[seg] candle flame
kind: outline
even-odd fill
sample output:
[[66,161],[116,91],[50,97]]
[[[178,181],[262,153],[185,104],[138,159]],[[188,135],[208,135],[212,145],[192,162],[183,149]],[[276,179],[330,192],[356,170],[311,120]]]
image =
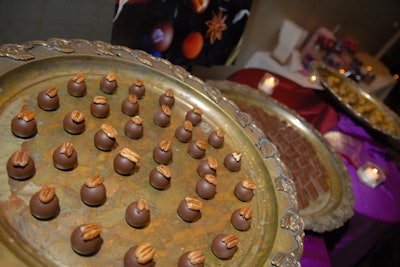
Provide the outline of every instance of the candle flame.
[[372,172],[376,174],[379,174],[379,169],[375,168],[372,168]]

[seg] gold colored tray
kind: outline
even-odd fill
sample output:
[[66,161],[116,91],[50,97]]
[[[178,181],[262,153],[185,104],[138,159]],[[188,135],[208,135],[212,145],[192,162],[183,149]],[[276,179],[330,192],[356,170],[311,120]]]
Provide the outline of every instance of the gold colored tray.
[[[298,135],[298,139],[302,138],[314,148],[318,162],[327,172],[329,191],[319,197],[307,207],[300,209],[299,214],[303,218],[306,230],[311,230],[315,232],[320,232],[330,231],[340,227],[353,215],[353,206],[354,198],[352,190],[351,179],[344,164],[342,159],[336,154],[329,144],[316,129],[295,112],[272,98],[253,88],[233,82],[223,80],[219,81],[206,81],[212,86],[219,89],[228,98],[236,102],[245,112],[248,108],[251,115],[253,111],[261,113],[256,115],[260,118],[270,118],[263,121],[257,121],[256,117],[252,118],[259,123],[266,123],[272,119],[267,116],[276,116],[287,123],[289,127],[293,128]],[[273,133],[263,132],[267,137]],[[274,143],[278,148],[281,147],[279,143]],[[280,151],[281,156],[286,151]],[[298,160],[293,158],[288,160]]]
[[397,146],[400,146],[400,117],[398,116],[380,100],[364,91],[358,84],[348,78],[322,63],[317,62],[313,62],[312,65],[314,69],[317,73],[322,84],[339,105],[353,118],[369,129],[387,138]]
[[[303,248],[304,223],[298,212],[293,183],[286,169],[277,156],[266,153],[274,146],[254,124],[248,115],[240,111],[234,103],[227,99],[216,89],[209,86],[183,69],[163,59],[153,57],[144,52],[97,41],[54,39],[46,41],[33,41],[18,45],[0,45],[0,121],[1,125],[0,178],[0,240],[8,250],[2,258],[2,262],[22,260],[27,266],[121,266],[124,253],[132,246],[144,242],[151,242],[156,249],[155,260],[160,266],[174,266],[183,251],[197,249],[204,251],[207,266],[298,266]],[[197,197],[193,186],[198,177],[196,170],[198,162],[187,155],[187,144],[180,143],[174,137],[175,128],[183,123],[185,112],[196,106],[203,110],[203,123],[195,127],[193,139],[205,140],[212,129],[222,128],[226,134],[225,145],[222,149],[207,148],[207,155],[215,157],[218,161],[217,186],[218,193],[214,199],[203,202],[203,216],[199,221],[189,224],[179,219],[176,214],[176,208],[179,201],[187,196]],[[140,140],[129,140],[123,133],[123,126],[129,118],[120,112],[120,103],[127,97],[129,85],[138,78],[143,80],[146,86],[146,96],[140,100],[140,115],[144,120],[145,136]],[[253,224],[248,232],[235,231],[229,222],[231,210],[243,205],[233,195],[233,185],[245,178],[255,180],[257,188],[255,197],[249,204],[253,210]],[[148,174],[157,165],[152,158],[152,150],[163,139],[171,139],[174,155],[173,161],[170,166],[172,174],[171,187],[164,191],[157,191],[149,185]],[[70,234],[78,224],[97,222],[102,226],[103,246],[97,255],[90,257],[80,257],[70,249]],[[61,214],[51,221],[37,221],[29,212],[29,198],[44,184],[53,185],[60,200]],[[6,162],[13,152],[21,146],[29,148],[37,169],[35,176],[27,181],[16,181],[8,178],[5,169]],[[104,175],[107,192],[107,202],[99,208],[90,208],[81,203],[79,196],[80,187],[87,178],[96,174]],[[124,219],[125,208],[129,203],[142,197],[149,201],[152,216],[150,225],[140,231],[129,227]],[[10,123],[12,118],[18,114],[23,105],[34,111],[38,125],[38,135],[29,139],[19,139],[11,134]],[[211,238],[220,232],[237,234],[240,239],[238,251],[230,261],[219,261],[210,250]],[[72,171],[64,172],[53,168],[51,157],[52,151],[65,140],[71,140],[78,153],[78,167]],[[113,171],[112,160],[122,147],[129,147],[140,155],[140,169],[133,175],[126,178]],[[163,128],[154,125],[152,118],[154,112],[159,109],[158,98],[167,88],[172,88],[177,102],[172,109],[171,126]],[[110,124],[119,132],[117,139],[119,147],[110,152],[100,152],[93,146],[93,136],[103,122]],[[61,119],[74,108],[82,111],[86,116],[86,131],[80,135],[69,135],[62,128]],[[58,86],[61,105],[57,111],[46,112],[38,108],[36,101],[37,93],[51,86]],[[82,98],[71,97],[66,91],[66,84],[73,75],[80,72],[85,73],[88,86],[88,94]],[[90,116],[89,105],[95,95],[104,95],[110,104],[112,114],[106,119],[98,119]],[[232,173],[225,169],[222,163],[224,155],[238,149],[243,155],[241,172]],[[99,90],[99,83],[101,77],[111,72],[117,73],[119,88],[114,95],[106,95]]]

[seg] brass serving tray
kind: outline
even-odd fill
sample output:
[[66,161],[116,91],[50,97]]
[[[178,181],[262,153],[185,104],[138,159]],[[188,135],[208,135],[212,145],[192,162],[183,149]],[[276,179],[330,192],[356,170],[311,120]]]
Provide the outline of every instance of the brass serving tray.
[[[308,206],[300,210],[300,215],[304,221],[306,230],[311,230],[315,232],[323,232],[332,230],[341,227],[353,214],[353,206],[354,198],[352,190],[351,180],[343,161],[334,151],[329,144],[316,129],[295,112],[272,98],[253,88],[233,82],[224,80],[218,81],[207,81],[207,83],[219,89],[224,95],[237,103],[240,107],[245,106],[249,109],[256,110],[264,114],[257,114],[261,118],[270,115],[276,116],[285,121],[297,132],[300,138],[305,138],[314,149],[319,163],[327,170],[328,178],[329,191],[319,197]],[[264,134],[268,137],[271,133],[265,132]],[[268,123],[266,120],[258,123]],[[276,143],[277,148],[281,145]],[[285,153],[285,150],[278,153]],[[257,117],[253,119],[257,122]]]
[[313,62],[312,65],[318,75],[322,85],[326,88],[329,93],[342,108],[353,118],[369,129],[385,137],[398,146],[400,143],[400,117],[396,115],[393,111],[377,98],[363,90],[359,85],[350,79],[322,63],[318,62]]
[[[50,39],[46,41],[33,41],[18,45],[0,45],[0,138],[2,146],[0,154],[0,241],[7,251],[2,251],[2,261],[11,264],[20,261],[30,266],[121,266],[124,253],[132,246],[142,242],[151,242],[156,250],[155,261],[162,266],[174,266],[183,251],[197,249],[204,251],[207,266],[298,266],[303,248],[304,223],[298,212],[293,181],[277,155],[268,153],[274,146],[255,125],[247,114],[241,112],[233,102],[227,99],[216,89],[209,86],[183,69],[163,59],[153,57],[145,52],[108,44],[100,41]],[[216,157],[218,162],[218,193],[214,199],[203,202],[202,219],[189,225],[176,216],[177,203],[186,196],[196,197],[193,184],[198,178],[196,171],[198,161],[189,157],[186,150],[187,144],[180,143],[174,137],[175,128],[183,122],[185,113],[196,106],[203,110],[203,122],[194,129],[194,139],[206,140],[208,134],[212,129],[221,128],[226,132],[225,145],[222,149],[207,148],[207,154]],[[135,79],[142,79],[146,86],[146,96],[140,100],[140,115],[144,120],[145,136],[140,140],[129,140],[123,133],[123,126],[129,118],[120,112],[120,103],[128,94],[128,87]],[[253,224],[248,232],[235,231],[229,222],[231,209],[245,205],[233,197],[233,186],[244,178],[255,180],[257,189],[254,199],[248,203],[253,209]],[[94,222],[101,224],[104,243],[99,253],[91,257],[80,257],[71,250],[69,238],[72,231],[78,224]],[[172,174],[171,187],[164,191],[157,191],[149,185],[148,174],[157,165],[152,158],[152,150],[163,139],[171,139],[174,157],[170,167]],[[61,214],[51,221],[37,221],[29,212],[29,198],[44,184],[53,185],[60,200]],[[29,148],[37,169],[35,176],[27,181],[16,181],[8,178],[5,168],[6,162],[13,152],[21,146]],[[99,208],[89,208],[82,204],[79,197],[80,187],[87,178],[96,174],[104,175],[107,192],[107,203]],[[139,198],[146,198],[149,202],[152,216],[150,225],[140,231],[129,227],[123,219],[126,205]],[[29,139],[21,139],[14,136],[10,129],[11,119],[19,113],[22,105],[34,111],[38,126],[38,135]],[[210,251],[211,238],[220,232],[237,234],[240,238],[239,249],[232,259],[227,261],[218,260]],[[52,151],[65,140],[71,140],[78,153],[78,167],[72,171],[64,172],[53,168],[51,158]],[[129,147],[141,156],[138,171],[128,178],[117,174],[112,167],[113,157],[124,147]],[[158,98],[167,88],[172,88],[177,102],[172,109],[171,126],[161,129],[152,122],[153,113],[159,109]],[[93,144],[93,136],[103,122],[110,124],[118,131],[118,148],[110,152],[98,151]],[[62,118],[74,108],[86,113],[86,131],[80,135],[69,135],[62,128]],[[57,111],[46,112],[38,108],[36,101],[37,93],[51,86],[58,87],[61,105]],[[85,73],[88,86],[88,94],[82,98],[71,97],[66,91],[66,84],[71,77],[80,72]],[[91,116],[88,107],[95,95],[105,95],[111,107],[111,115],[106,119],[98,119]],[[232,174],[222,166],[223,156],[237,149],[243,154],[241,171]],[[117,73],[119,87],[116,93],[109,95],[102,93],[99,88],[100,78],[111,72]]]

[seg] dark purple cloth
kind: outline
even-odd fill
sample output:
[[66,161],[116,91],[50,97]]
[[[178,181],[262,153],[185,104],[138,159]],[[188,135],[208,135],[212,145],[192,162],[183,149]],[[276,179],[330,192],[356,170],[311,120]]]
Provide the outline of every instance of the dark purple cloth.
[[303,241],[304,243],[304,252],[300,262],[303,267],[331,267],[329,255],[326,247],[324,239],[322,237],[311,234],[306,234]]

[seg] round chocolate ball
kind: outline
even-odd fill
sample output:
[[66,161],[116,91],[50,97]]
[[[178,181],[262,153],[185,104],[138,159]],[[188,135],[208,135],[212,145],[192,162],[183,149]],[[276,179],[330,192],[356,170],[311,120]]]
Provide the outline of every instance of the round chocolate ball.
[[90,111],[93,116],[97,118],[106,118],[109,116],[110,112],[110,106],[107,102],[107,99],[103,96],[95,96],[93,100],[90,105]]
[[57,217],[60,212],[59,198],[55,194],[55,188],[47,186],[43,186],[40,191],[36,192],[32,197],[29,204],[31,214],[36,218],[40,220],[49,220]]
[[207,145],[204,141],[200,140],[192,140],[188,145],[188,152],[191,157],[195,159],[201,159],[205,157]]
[[116,172],[120,174],[125,176],[133,174],[135,170],[136,166],[139,161],[139,157],[136,153],[132,151],[127,148],[123,148],[120,153],[115,156],[114,161],[114,168]]
[[77,166],[78,162],[78,156],[76,151],[72,143],[68,141],[65,141],[53,151],[53,163],[54,165],[57,169],[65,171],[74,169]]
[[208,138],[208,142],[212,147],[217,148],[215,149],[222,148],[224,145],[224,133],[222,129],[219,129],[216,131],[211,132]]
[[203,113],[201,109],[197,107],[194,108],[186,113],[185,118],[185,120],[187,120],[191,122],[193,126],[195,126],[199,124],[202,120],[202,115]]
[[164,164],[164,165],[168,164],[172,161],[173,157],[173,151],[171,146],[172,142],[167,140],[164,140],[160,142],[158,146],[153,149],[153,157],[154,161],[160,164]]
[[76,110],[74,110],[66,115],[64,118],[63,123],[64,130],[69,133],[75,135],[83,133],[86,129],[85,118],[84,114]]
[[133,83],[129,88],[129,94],[133,94],[137,96],[138,99],[142,98],[145,94],[146,89],[144,84],[142,80],[137,80],[133,82]]
[[139,114],[139,104],[137,100],[137,96],[133,94],[130,94],[126,99],[125,98],[121,104],[121,111],[126,115],[132,117]]
[[100,150],[105,151],[109,151],[113,149],[116,145],[116,137],[118,134],[116,130],[111,126],[107,124],[102,124],[100,130],[98,130],[94,136],[94,143],[96,147]]
[[218,167],[217,161],[214,157],[210,156],[208,158],[200,161],[196,170],[200,177],[204,177],[206,174],[210,174],[214,176],[216,176],[217,172],[217,165]]
[[107,199],[106,194],[106,189],[103,183],[104,179],[103,177],[99,175],[95,175],[95,176],[89,178],[82,186],[80,191],[80,195],[82,202],[89,206],[93,207],[97,207],[103,205]]
[[153,122],[157,125],[161,127],[167,127],[170,125],[171,119],[171,115],[169,107],[165,105],[162,105],[160,110],[156,111],[153,116]]
[[125,135],[131,139],[138,139],[142,138],[144,133],[143,120],[139,116],[135,116],[125,123],[124,130]]
[[171,172],[169,168],[167,166],[163,165],[158,165],[157,167],[153,168],[149,175],[149,181],[150,183],[154,188],[159,190],[163,190],[170,186],[171,176]]
[[181,255],[178,262],[178,267],[204,267],[205,257],[202,251],[188,251]]
[[246,231],[251,228],[252,216],[252,211],[250,207],[245,206],[239,209],[237,209],[232,213],[230,221],[235,228],[236,229],[240,231]]
[[135,228],[142,228],[146,226],[150,223],[150,212],[148,204],[146,200],[142,199],[139,200],[132,203],[126,208],[125,215],[126,222],[131,226]]
[[254,196],[255,185],[254,182],[246,180],[244,180],[238,183],[237,183],[234,189],[234,193],[236,197],[240,200],[244,202],[247,202],[251,200]]
[[207,174],[204,178],[200,179],[196,184],[196,192],[198,195],[200,197],[204,199],[211,199],[215,196],[216,192],[216,188],[217,182],[216,177],[210,174]]
[[181,201],[178,206],[177,211],[178,216],[183,220],[187,222],[193,222],[199,220],[201,217],[201,213],[200,209],[202,208],[202,203],[200,200],[193,198],[187,197]]
[[219,258],[224,260],[232,258],[233,256],[237,251],[238,250],[237,245],[239,241],[239,239],[236,235],[226,234],[218,234],[213,240],[211,245],[211,249],[215,256]]
[[36,170],[34,161],[30,155],[28,150],[26,149],[22,149],[15,151],[12,156],[8,159],[6,167],[7,169],[7,173],[10,178],[17,180],[26,180],[34,176]]
[[34,111],[24,110],[12,119],[11,124],[11,130],[14,135],[21,138],[30,138],[36,135],[37,133],[37,124],[35,119],[35,115]]
[[180,142],[185,143],[189,142],[192,138],[192,131],[193,127],[191,122],[189,121],[184,121],[184,123],[176,128],[175,132],[175,136]]
[[81,73],[77,74],[72,78],[69,81],[67,86],[67,90],[70,95],[77,97],[81,97],[86,95],[87,91],[87,87],[85,79],[86,79],[85,75]]
[[241,160],[242,154],[239,152],[234,152],[226,155],[224,159],[224,166],[229,170],[233,172],[238,172],[241,168]]
[[151,244],[149,243],[143,243],[143,244],[129,248],[129,250],[125,253],[124,258],[124,267],[154,267],[155,265],[154,257],[155,251]]
[[51,87],[42,91],[38,94],[37,99],[38,106],[42,109],[46,111],[53,111],[58,109],[60,105],[58,93],[58,89],[55,87]]
[[167,89],[165,93],[161,95],[160,94],[159,101],[160,106],[165,105],[169,107],[172,107],[175,103],[175,97],[174,97],[172,89]]
[[100,88],[103,92],[108,94],[112,94],[116,91],[118,87],[117,76],[115,73],[110,73],[105,76],[101,78],[100,83]]
[[85,256],[92,256],[98,253],[103,243],[103,240],[101,236],[101,227],[97,224],[82,224],[74,229],[71,235],[70,239],[72,248],[77,254]]

